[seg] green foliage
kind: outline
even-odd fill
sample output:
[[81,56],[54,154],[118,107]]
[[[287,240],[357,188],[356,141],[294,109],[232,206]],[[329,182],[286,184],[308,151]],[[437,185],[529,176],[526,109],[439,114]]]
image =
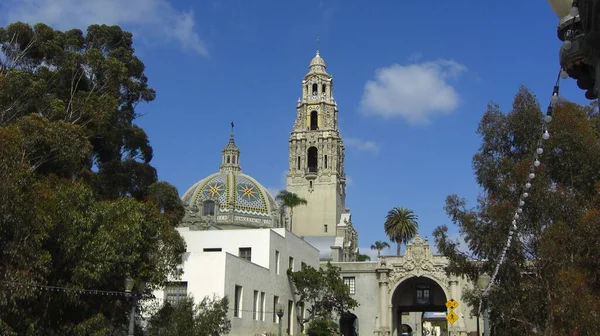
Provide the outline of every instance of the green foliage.
[[[592,109],[561,100],[554,108],[554,119],[549,125],[550,139],[544,142],[544,151],[540,158],[542,165],[534,170],[536,175],[518,223],[518,234],[514,238],[505,263],[500,270],[496,284],[490,293],[491,319],[495,333],[517,335],[566,335],[578,328],[580,336],[597,334],[597,322],[600,315],[600,250],[597,243],[600,238],[600,133],[598,114]],[[482,145],[472,160],[477,179],[483,191],[475,208],[468,208],[465,200],[456,195],[447,196],[445,209],[452,221],[458,226],[470,253],[461,252],[457,243],[449,239],[447,226],[438,227],[434,232],[435,241],[440,252],[451,260],[448,272],[464,275],[474,281],[484,271],[491,274],[505,243],[522,187],[529,170],[540,133],[541,112],[535,97],[523,86],[516,95],[511,113],[503,114],[497,105],[490,104],[479,125],[478,132],[482,137]],[[470,291],[464,296],[477,308],[479,295],[478,291]]]
[[372,245],[371,246],[371,250],[376,250],[378,254],[378,259],[381,255],[381,251],[386,248],[390,248],[390,246],[387,242],[383,241],[377,241]]
[[276,200],[280,202],[281,205],[282,215],[283,218],[283,211],[286,207],[290,212],[290,222],[289,229],[291,232],[293,225],[292,227],[293,219],[293,209],[298,206],[307,204],[307,200],[298,196],[297,194],[290,192],[286,190],[281,190],[276,197]]
[[0,297],[0,330],[2,334],[32,335],[112,335],[123,331],[131,302],[125,297],[50,291],[22,285],[26,283],[60,287],[123,291],[125,276],[129,274],[138,281],[137,291],[150,290],[164,284],[169,276],[176,276],[185,244],[174,227],[183,212],[174,187],[156,181],[156,172],[150,164],[152,151],[144,131],[134,124],[136,103],[154,99],[154,91],[147,86],[143,63],[135,57],[130,34],[116,27],[91,25],[85,35],[79,30],[57,31],[42,23],[32,26],[18,22],[0,29],[0,158]]
[[370,256],[369,256],[365,254],[359,254],[357,258],[357,261],[361,262],[365,261],[369,261],[371,260]]
[[401,247],[401,243],[407,244],[418,232],[418,217],[412,210],[402,207],[395,207],[389,211],[384,222],[384,229],[391,241],[397,243],[397,255],[400,255]]
[[149,326],[146,332],[146,336],[218,336],[226,334],[231,330],[231,323],[227,316],[229,302],[227,297],[220,299],[216,297],[211,298],[205,297],[197,306],[191,296],[174,305],[166,303],[149,321]]
[[328,263],[326,267],[317,269],[307,265],[301,271],[293,272],[288,269],[288,275],[295,289],[295,293],[298,297],[298,304],[305,303],[307,306],[308,317],[302,322],[306,322],[315,319],[331,319],[334,313],[339,316],[357,307],[359,303],[349,295],[349,289],[344,283],[340,273],[340,268],[334,266]]
[[308,336],[331,336],[338,328],[336,323],[329,319],[325,319],[319,318],[311,321],[308,327],[306,332]]

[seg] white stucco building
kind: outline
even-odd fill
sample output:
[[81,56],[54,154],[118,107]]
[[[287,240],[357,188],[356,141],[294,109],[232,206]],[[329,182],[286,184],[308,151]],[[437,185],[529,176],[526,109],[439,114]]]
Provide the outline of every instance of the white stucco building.
[[200,231],[184,227],[178,229],[187,244],[187,251],[184,256],[183,271],[182,277],[171,282],[165,290],[156,291],[154,295],[174,304],[183,297],[192,294],[196,302],[200,302],[205,296],[228,297],[230,303],[228,317],[232,324],[231,336],[243,336],[259,334],[265,331],[277,332],[278,318],[274,313],[278,304],[284,309],[283,330],[295,334],[303,331],[303,327],[299,322],[297,317],[304,317],[305,311],[304,307],[298,307],[286,273],[287,269],[299,270],[304,264],[319,268],[318,250],[283,228],[270,229],[206,230]]

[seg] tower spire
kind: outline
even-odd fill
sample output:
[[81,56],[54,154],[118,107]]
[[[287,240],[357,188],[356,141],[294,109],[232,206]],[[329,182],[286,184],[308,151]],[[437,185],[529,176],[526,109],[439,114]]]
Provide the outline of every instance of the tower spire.
[[231,127],[230,138],[228,144],[224,148],[222,152],[222,163],[220,167],[220,171],[242,171],[239,163],[240,157],[240,150],[236,145],[234,139],[234,122],[232,121],[230,125]]
[[320,54],[320,39],[319,34],[317,34],[316,39],[316,56],[319,56]]

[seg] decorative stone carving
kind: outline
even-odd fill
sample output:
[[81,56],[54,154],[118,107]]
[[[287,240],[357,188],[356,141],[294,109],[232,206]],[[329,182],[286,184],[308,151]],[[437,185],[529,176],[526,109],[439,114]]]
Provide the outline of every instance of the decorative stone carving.
[[408,276],[426,276],[436,280],[442,286],[448,289],[448,279],[444,270],[447,261],[442,256],[433,256],[430,249],[428,241],[424,241],[420,236],[417,236],[407,245],[405,254],[400,257],[388,257],[392,263],[392,271],[390,275],[391,280],[388,289],[391,291],[398,281]]

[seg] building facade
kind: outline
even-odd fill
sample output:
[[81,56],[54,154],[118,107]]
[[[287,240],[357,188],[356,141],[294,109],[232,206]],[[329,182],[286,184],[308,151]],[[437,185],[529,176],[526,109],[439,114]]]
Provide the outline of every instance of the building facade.
[[154,296],[172,304],[191,294],[197,304],[206,297],[229,297],[228,317],[231,321],[231,336],[244,336],[261,334],[265,331],[277,333],[280,320],[276,314],[278,309],[283,309],[282,329],[286,334],[295,335],[304,331],[304,325],[300,322],[306,313],[306,307],[298,305],[287,277],[287,270],[297,271],[304,265],[319,268],[318,250],[284,228],[269,229],[195,230],[188,227],[177,228],[187,244],[187,248],[182,266],[183,274],[179,279],[173,279],[165,289],[156,291]]
[[346,195],[345,154],[345,150],[338,126],[338,108],[333,95],[334,83],[333,78],[326,70],[326,63],[317,50],[316,56],[310,62],[308,72],[302,80],[301,94],[296,107],[296,117],[289,141],[289,168],[287,176],[286,190],[294,193],[306,200],[308,205],[294,208],[293,217],[294,226],[288,229],[318,248],[322,253],[321,258],[325,260],[338,261],[355,261],[358,255],[358,235],[352,224],[350,210],[345,204]]
[[[190,293],[199,301],[206,296],[227,296],[230,300],[231,335],[253,335],[268,331],[275,332],[279,324],[274,312],[279,306],[284,312],[283,329],[286,335],[298,335],[305,328],[300,322],[307,307],[299,307],[286,273],[287,267],[299,271],[303,263],[316,268],[328,262],[340,268],[343,280],[359,306],[339,323],[344,336],[366,335],[393,336],[409,335],[452,336],[475,335],[478,320],[469,315],[471,310],[462,300],[462,291],[473,287],[466,279],[446,275],[448,259],[432,253],[428,240],[417,236],[408,245],[403,256],[384,256],[373,262],[358,262],[358,235],[353,225],[350,209],[346,207],[346,181],[343,143],[338,126],[338,109],[333,94],[333,77],[327,72],[325,62],[318,52],[310,63],[308,72],[302,80],[302,94],[296,106],[296,117],[289,140],[289,168],[285,189],[307,200],[307,205],[293,208],[293,221],[263,186],[251,177],[242,173],[239,149],[234,141],[233,124],[229,142],[223,149],[219,171],[195,183],[182,197],[187,212],[179,229],[187,244],[182,278],[175,280],[163,291],[156,292],[156,296],[172,302]],[[451,298],[459,303],[454,312],[458,318],[453,324],[445,320],[449,311],[445,304]]]
[[[351,323],[355,325],[356,334],[347,333],[352,336],[356,335],[401,336],[403,331],[410,335],[453,336],[475,335],[477,330],[477,318],[470,315],[471,308],[462,301],[462,293],[473,286],[466,278],[452,276],[448,276],[444,269],[449,264],[446,258],[432,253],[428,240],[417,236],[407,245],[405,253],[400,256],[383,256],[376,262],[353,262],[331,263],[341,269],[341,274],[349,288],[351,295],[361,304],[352,312],[356,320]],[[447,322],[446,315],[450,312],[445,303],[451,299],[457,300],[458,306],[454,311],[459,318],[454,324]]]

